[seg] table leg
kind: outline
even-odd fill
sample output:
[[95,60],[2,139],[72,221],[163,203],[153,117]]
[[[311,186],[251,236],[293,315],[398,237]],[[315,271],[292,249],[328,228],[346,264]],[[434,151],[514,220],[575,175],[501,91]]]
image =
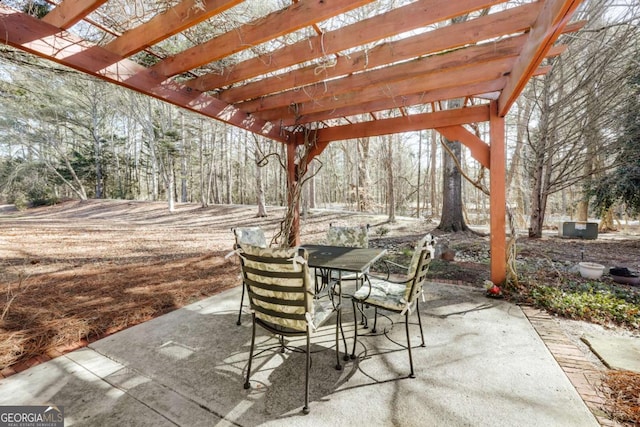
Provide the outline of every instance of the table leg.
[[[342,366],[340,361],[339,352],[339,334],[342,327],[341,310],[342,310],[341,291],[341,272],[339,269],[338,274],[338,299],[336,323],[336,365],[335,370],[342,370]],[[346,350],[346,344],[345,347]]]

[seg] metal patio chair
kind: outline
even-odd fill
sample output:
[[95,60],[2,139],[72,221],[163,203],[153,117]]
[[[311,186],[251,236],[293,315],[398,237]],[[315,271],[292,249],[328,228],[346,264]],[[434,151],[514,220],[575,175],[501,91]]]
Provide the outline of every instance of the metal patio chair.
[[[435,248],[435,238],[429,234],[420,240],[416,246],[410,264],[407,268],[406,279],[397,281],[390,280],[388,274],[385,279],[367,276],[363,285],[355,293],[352,298],[353,309],[355,314],[357,306],[374,307],[374,324],[372,332],[376,333],[377,315],[379,309],[399,314],[404,315],[407,343],[406,347],[409,355],[410,369],[410,377],[415,378],[409,330],[409,316],[414,310],[417,314],[421,337],[421,347],[425,346],[422,324],[419,309],[419,298],[422,294],[422,289]],[[354,315],[355,331],[354,343],[351,357],[355,359],[355,351],[357,343],[358,325],[357,316]],[[384,262],[399,265],[389,261]]]
[[[369,225],[361,226],[335,226],[331,223],[326,235],[326,244],[330,246],[336,246],[362,248],[368,248],[369,244],[368,232],[369,230]],[[331,280],[336,281],[337,279],[334,273],[322,269],[316,272],[316,295],[328,285]],[[362,283],[363,275],[358,273],[343,273],[340,278],[342,282],[351,281],[355,281],[357,289]]]
[[[334,310],[333,304],[328,300],[321,301],[314,298],[314,286],[307,262],[308,258],[307,252],[302,248],[279,249],[271,248],[260,248],[241,244],[239,255],[241,260],[243,279],[247,289],[252,313],[252,338],[246,380],[243,388],[250,389],[250,380],[257,325],[278,336],[284,351],[284,337],[306,336],[306,349],[305,392],[303,412],[309,413],[309,372],[311,363],[310,342],[312,332],[326,322]],[[340,366],[338,340],[338,325],[336,322],[336,367]]]
[[[239,227],[231,229],[235,237],[235,242],[234,249],[238,248],[240,244],[250,245],[261,248],[267,248],[268,246],[264,231],[259,227]],[[237,321],[237,325],[241,325],[241,318],[245,293],[245,286],[243,282],[242,289],[242,293],[239,310]]]

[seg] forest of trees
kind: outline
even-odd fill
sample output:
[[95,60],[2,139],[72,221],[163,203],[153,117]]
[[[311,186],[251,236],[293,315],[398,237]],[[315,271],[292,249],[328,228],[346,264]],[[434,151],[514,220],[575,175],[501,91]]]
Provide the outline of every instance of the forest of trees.
[[[203,204],[259,204],[262,214],[268,214],[268,205],[286,205],[285,147],[278,143],[92,78],[0,44],[0,202],[25,206],[54,203],[65,198],[108,198],[167,201],[171,210],[174,202],[193,202]],[[569,48],[565,53],[549,60],[550,72],[533,79],[507,118],[508,176],[508,203],[520,228],[529,228],[531,236],[539,236],[550,218],[603,218],[602,226],[612,227],[615,216],[637,215],[640,210],[640,5],[634,1],[595,0],[584,3],[576,18],[589,20],[584,30],[560,38]],[[462,187],[462,198],[466,223],[485,223],[488,217],[488,175],[465,149],[452,148],[431,130],[375,138],[334,142],[310,166],[302,198],[303,213],[308,208],[337,208],[388,214],[433,218],[441,215],[444,194],[443,171],[451,169],[450,153],[458,153]],[[472,130],[488,142],[488,129],[481,125]]]

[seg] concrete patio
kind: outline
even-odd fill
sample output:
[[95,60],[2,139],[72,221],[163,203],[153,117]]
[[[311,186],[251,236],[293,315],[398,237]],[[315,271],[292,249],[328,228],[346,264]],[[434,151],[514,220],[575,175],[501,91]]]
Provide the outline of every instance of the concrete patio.
[[[379,327],[384,333],[359,339],[357,360],[345,362],[342,371],[334,370],[333,331],[331,324],[318,332],[314,339],[311,374],[311,414],[301,414],[304,389],[304,354],[296,352],[282,353],[269,349],[276,342],[259,329],[257,341],[259,345],[250,391],[243,388],[243,376],[246,369],[251,332],[248,315],[241,327],[235,324],[240,291],[239,287],[92,343],[88,348],[77,350],[0,381],[0,405],[63,405],[66,425],[198,426],[307,425],[428,426],[598,426],[598,423],[518,306],[499,300],[487,299],[480,289],[431,283],[425,289],[427,301],[421,305],[427,348],[415,347],[416,379],[408,379],[408,353],[393,342],[404,342],[404,328],[397,318],[380,318]],[[345,304],[347,342],[351,347],[353,330],[351,304]],[[417,324],[412,327],[412,342],[419,343]]]

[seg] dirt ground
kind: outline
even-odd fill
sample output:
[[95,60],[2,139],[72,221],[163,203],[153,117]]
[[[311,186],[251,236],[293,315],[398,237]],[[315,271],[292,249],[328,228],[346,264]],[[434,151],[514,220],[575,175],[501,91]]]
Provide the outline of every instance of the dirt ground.
[[[42,355],[55,356],[81,344],[144,321],[239,284],[238,261],[224,258],[233,246],[232,227],[259,225],[271,236],[276,232],[284,212],[282,208],[271,208],[267,218],[255,218],[256,208],[251,206],[215,206],[203,208],[196,204],[180,204],[172,214],[168,211],[165,203],[91,200],[86,202],[68,201],[55,206],[18,211],[11,206],[0,207],[0,370]],[[550,236],[539,240],[523,238],[518,241],[520,258],[543,259],[564,265],[574,264],[583,259],[611,266],[620,265],[638,270],[640,247],[640,236],[613,233],[593,241],[568,240]],[[386,247],[397,253],[408,250],[418,237],[435,229],[436,223],[411,219],[400,219],[396,224],[387,224],[385,216],[357,215],[347,212],[316,211],[302,219],[302,242],[321,242],[329,224],[371,224],[371,245]],[[449,282],[483,286],[483,281],[489,278],[489,237],[474,234],[446,235],[438,233],[443,250],[456,251],[456,260],[432,268],[432,278]]]

